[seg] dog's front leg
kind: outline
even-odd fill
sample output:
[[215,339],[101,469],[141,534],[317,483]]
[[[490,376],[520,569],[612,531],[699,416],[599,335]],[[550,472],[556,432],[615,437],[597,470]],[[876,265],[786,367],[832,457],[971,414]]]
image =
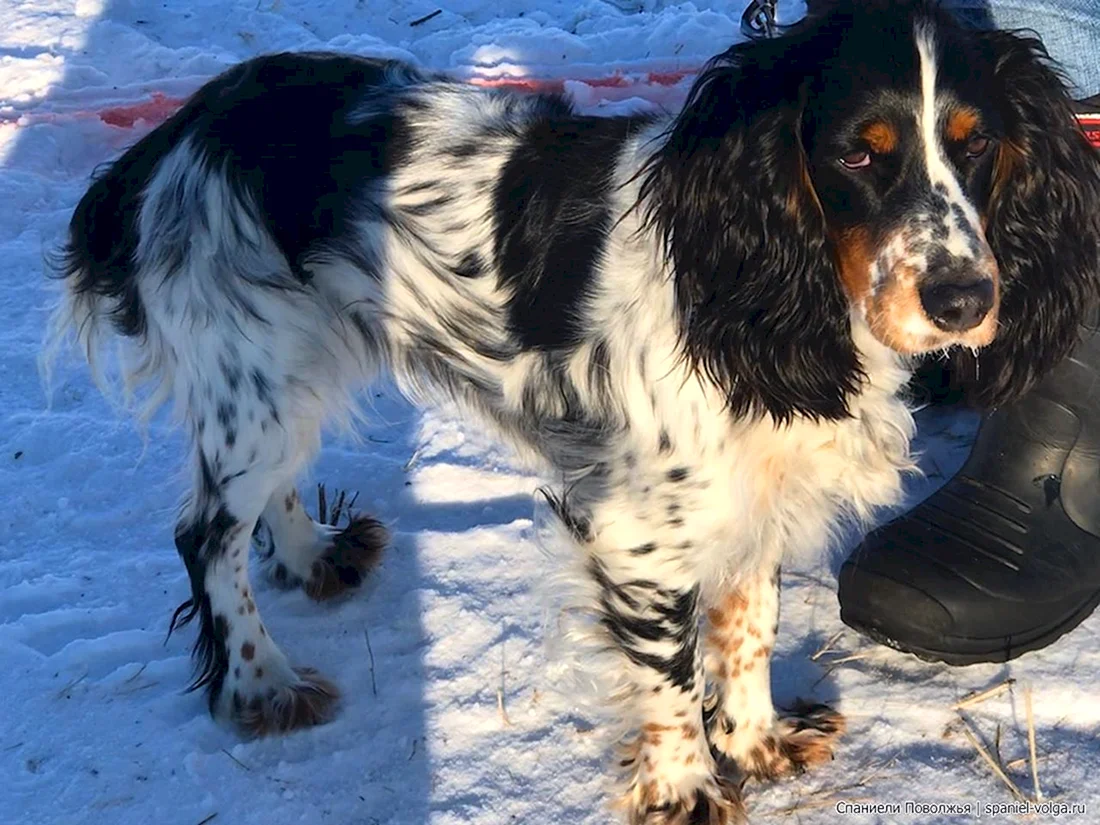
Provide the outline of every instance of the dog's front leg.
[[825,705],[800,702],[779,718],[773,707],[770,680],[770,659],[778,629],[780,573],[778,566],[769,566],[743,576],[737,587],[725,590],[707,610],[706,669],[716,691],[717,706],[709,721],[709,736],[717,755],[736,764],[742,773],[760,779],[773,779],[796,772],[831,758],[836,740],[845,729],[844,717]]
[[742,822],[744,815],[738,788],[720,781],[703,725],[704,670],[699,642],[700,588],[690,556],[689,526],[678,513],[659,526],[619,513],[605,531],[596,531],[589,542],[589,572],[596,586],[597,611],[611,643],[621,653],[627,689],[624,693],[626,720],[633,729],[619,763],[626,770],[628,787],[623,800],[631,825],[678,825],[695,822],[720,825]]

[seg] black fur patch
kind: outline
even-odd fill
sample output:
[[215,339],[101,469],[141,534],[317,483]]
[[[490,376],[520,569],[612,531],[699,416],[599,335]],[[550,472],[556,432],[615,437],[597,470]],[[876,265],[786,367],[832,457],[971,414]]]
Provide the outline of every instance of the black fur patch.
[[483,274],[485,270],[485,263],[482,257],[475,251],[471,251],[464,255],[458,265],[454,268],[454,272],[457,276],[465,278],[476,278]]
[[[220,694],[228,670],[229,654],[226,645],[228,630],[226,617],[213,615],[209,598],[204,587],[208,565],[225,549],[225,538],[237,523],[224,507],[219,507],[211,518],[181,523],[177,528],[175,538],[177,550],[188,572],[192,596],[175,610],[169,626],[169,636],[178,627],[184,626],[198,616],[199,630],[192,652],[196,675],[187,690],[192,691],[203,687],[207,689],[208,702],[212,713]],[[208,471],[204,462],[204,485],[209,490]]]
[[584,516],[570,509],[563,495],[558,495],[546,487],[540,487],[537,492],[541,494],[554,513],[566,528],[574,540],[582,544],[590,543],[594,538],[589,520]]
[[501,172],[494,192],[495,254],[501,285],[515,292],[508,306],[510,327],[524,348],[557,349],[574,345],[583,333],[582,303],[602,254],[610,222],[611,176],[626,139],[647,121],[641,119],[581,117],[570,113],[564,106],[558,106],[529,126]]
[[[635,664],[652,669],[666,676],[672,685],[685,692],[692,691],[696,681],[696,652],[698,640],[698,587],[682,591],[667,590],[648,580],[634,580],[621,584],[613,582],[602,565],[594,559],[588,567],[600,590],[599,600],[602,623],[623,653]],[[652,653],[650,642],[665,641],[674,646],[672,655],[665,657]]]
[[[75,277],[73,292],[107,298],[117,332],[131,336],[143,334],[146,321],[137,293],[134,259],[138,244],[137,220],[146,188],[160,160],[188,136],[211,169],[224,169],[230,182],[271,233],[299,277],[307,277],[301,264],[312,255],[324,256],[324,241],[338,242],[356,215],[353,207],[364,186],[390,171],[410,145],[397,104],[397,90],[386,85],[387,71],[397,64],[348,56],[313,54],[276,54],[242,63],[206,84],[178,112],[139,141],[92,183],[73,214],[68,242],[58,266],[61,277]],[[353,113],[363,107],[370,115],[353,121]]]

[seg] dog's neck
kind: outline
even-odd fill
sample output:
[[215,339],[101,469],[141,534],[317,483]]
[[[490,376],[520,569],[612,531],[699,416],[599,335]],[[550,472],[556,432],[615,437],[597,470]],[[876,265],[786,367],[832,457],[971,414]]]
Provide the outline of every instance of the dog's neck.
[[911,357],[900,354],[881,343],[874,337],[864,319],[853,311],[851,319],[852,337],[860,356],[866,378],[862,395],[868,393],[894,395],[898,393],[911,378],[913,371],[913,361]]

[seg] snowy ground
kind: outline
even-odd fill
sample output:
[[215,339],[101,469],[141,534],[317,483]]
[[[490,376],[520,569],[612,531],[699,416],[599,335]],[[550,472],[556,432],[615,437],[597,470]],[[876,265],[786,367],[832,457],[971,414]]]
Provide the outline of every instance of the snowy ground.
[[[604,823],[610,818],[603,808],[599,738],[548,674],[538,587],[552,565],[534,544],[529,494],[537,483],[472,430],[441,416],[416,412],[384,388],[375,393],[376,416],[361,445],[330,443],[314,478],[361,491],[360,503],[391,521],[396,541],[366,593],[332,607],[316,607],[301,594],[260,588],[259,602],[272,631],[295,662],[318,667],[345,688],[344,712],[334,724],[279,739],[245,742],[210,721],[199,695],[180,693],[189,676],[189,631],[164,641],[169,615],[189,589],[170,539],[182,442],[158,419],[146,447],[73,365],[60,371],[53,406],[47,412],[34,365],[50,292],[43,278],[42,253],[56,243],[92,168],[136,138],[138,130],[111,127],[86,112],[188,91],[232,61],[269,50],[327,47],[400,56],[467,77],[587,78],[688,70],[735,39],[741,0],[683,3],[654,0],[165,0],[6,0],[0,7],[0,479],[0,721],[0,821],[25,824],[374,823]],[[806,778],[750,792],[754,822],[957,823],[972,816],[840,815],[835,800],[996,803],[1011,797],[964,738],[950,705],[965,695],[1015,677],[1016,689],[973,709],[969,722],[990,743],[997,736],[1014,781],[1031,794],[1026,752],[1022,687],[1033,686],[1041,779],[1047,797],[1091,810],[1059,821],[1095,823],[1100,804],[1100,750],[1093,741],[1100,721],[1098,618],[1054,646],[1005,666],[948,669],[868,646],[849,633],[814,663],[809,657],[839,631],[834,574],[845,548],[831,558],[785,577],[782,636],[775,659],[777,697],[812,695],[839,702],[853,729],[832,765]],[[974,419],[940,414],[923,419],[929,481],[913,494],[925,493],[963,460]],[[667,103],[682,87],[626,90],[570,84],[585,104],[637,94]],[[830,665],[851,652],[865,656]]]

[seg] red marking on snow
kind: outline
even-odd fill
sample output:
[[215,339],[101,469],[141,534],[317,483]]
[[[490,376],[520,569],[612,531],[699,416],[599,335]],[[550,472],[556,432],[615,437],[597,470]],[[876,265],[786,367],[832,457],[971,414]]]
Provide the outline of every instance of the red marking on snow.
[[178,98],[172,98],[158,92],[152,95],[151,99],[133,104],[107,108],[98,112],[98,116],[104,123],[121,128],[132,128],[137,121],[146,121],[152,124],[158,124],[165,120],[181,107],[186,100]]
[[[185,103],[185,98],[171,97],[156,91],[149,99],[130,104],[114,106],[99,110],[80,110],[65,112],[33,112],[12,116],[0,116],[0,126],[19,127],[34,123],[49,123],[71,120],[97,119],[116,128],[129,129],[143,121],[154,127],[167,119]],[[653,72],[632,76],[619,73],[597,78],[578,79],[571,81],[594,88],[625,89],[637,86],[641,92],[646,86],[672,87],[695,74],[696,69],[666,72]],[[566,86],[566,79],[518,77],[484,78],[473,77],[467,80],[473,85],[488,88],[501,88],[530,93],[563,93]],[[1100,148],[1100,113],[1076,116],[1090,144]]]
[[[95,110],[77,110],[62,112],[29,112],[14,116],[0,116],[0,125],[24,126],[36,123],[52,123],[70,120],[84,120],[97,119],[115,128],[130,129],[141,121],[155,127],[171,116],[185,102],[185,98],[171,97],[156,91],[147,100]],[[673,86],[695,73],[694,69],[669,72],[650,72],[634,76],[620,73],[601,77],[570,80],[596,89],[628,89],[637,86],[640,93],[647,86]],[[473,85],[489,88],[503,88],[521,92],[561,94],[565,91],[567,80],[559,78],[506,77],[494,78],[474,77],[467,81]]]
[[675,72],[652,72],[647,75],[647,80],[650,84],[664,86],[674,86],[685,78],[696,73],[696,71],[679,71]]
[[635,84],[632,81],[620,75],[616,74],[607,77],[580,81],[586,85],[597,88],[624,88]]
[[564,80],[525,78],[471,78],[468,82],[479,87],[492,88],[503,88],[518,91],[537,93],[561,93],[564,89]]
[[62,123],[68,121],[91,120],[97,119],[111,126],[128,129],[143,121],[152,126],[159,125],[181,107],[186,99],[172,97],[156,92],[151,95],[150,99],[134,103],[108,107],[100,110],[73,110],[57,112],[37,112],[33,111],[9,116],[0,115],[0,125],[19,127],[43,123]]

